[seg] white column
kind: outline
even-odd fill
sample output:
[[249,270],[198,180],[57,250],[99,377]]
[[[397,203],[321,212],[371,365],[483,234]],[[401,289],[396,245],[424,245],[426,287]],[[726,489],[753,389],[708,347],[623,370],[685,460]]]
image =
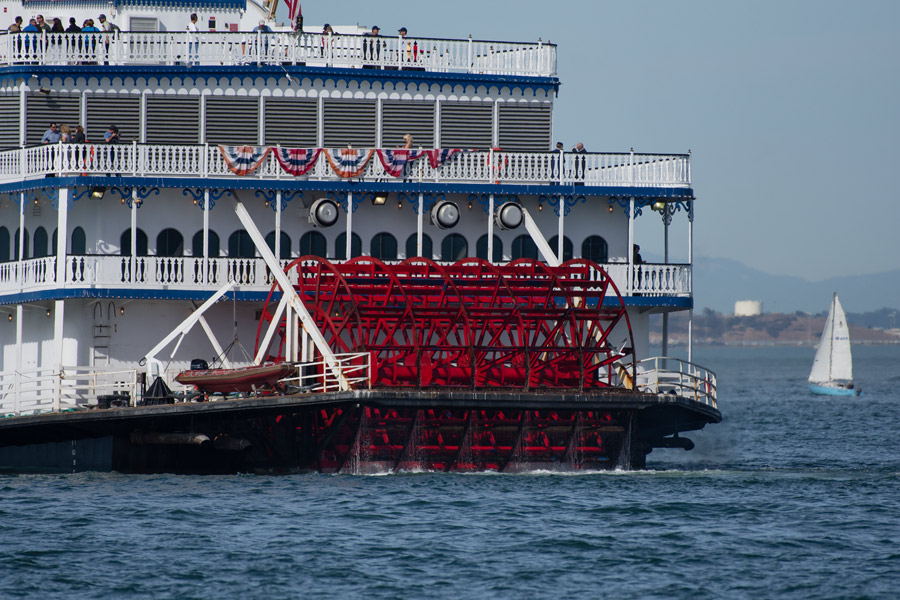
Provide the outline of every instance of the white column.
[[[692,245],[693,233],[693,221],[694,215],[693,210],[693,200],[688,200],[688,261],[690,272],[690,278],[691,300],[693,305],[693,249]],[[689,312],[688,341],[688,362],[692,362],[692,327],[693,307]]]
[[26,143],[26,133],[27,105],[26,100],[27,96],[28,86],[24,79],[23,79],[20,85],[19,110],[19,146],[24,146]]
[[[63,335],[64,315],[64,308],[65,302],[57,299],[54,303],[54,346],[56,354],[54,364],[54,372],[58,374],[62,374],[63,362],[63,347],[64,339]],[[55,401],[54,410],[59,411],[62,392],[62,377],[57,377],[54,384],[55,390]]]
[[628,279],[626,287],[628,295],[631,295],[633,291],[633,266],[634,224],[634,207],[635,203],[633,195],[629,200],[628,229],[627,257],[628,261],[628,266],[627,273]]
[[560,197],[558,207],[559,212],[558,221],[558,232],[557,257],[560,263],[564,262],[564,222],[565,200],[564,198]]
[[[665,205],[663,210],[664,234],[664,263],[669,264],[669,226],[671,219],[670,213],[668,211],[668,205]],[[662,346],[661,351],[663,356],[668,356],[668,322],[669,314],[668,310],[662,314]],[[664,362],[663,366],[665,369],[666,365]]]
[[136,200],[137,196],[137,190],[132,190],[131,215],[131,243],[130,274],[130,283],[135,286],[136,266],[136,248],[137,242],[136,238],[137,204]]
[[352,192],[348,192],[347,197],[347,215],[345,249],[346,247],[346,253],[345,257],[347,261],[352,257],[351,253],[352,241],[352,217],[353,213],[352,208]]
[[58,213],[57,236],[56,276],[57,288],[61,288],[66,284],[67,264],[67,213],[70,194],[70,189],[65,187],[58,190]]
[[203,272],[201,281],[206,284],[210,284],[209,253],[209,189],[204,189],[203,194],[204,194],[203,199],[204,204],[203,207]]
[[281,203],[282,195],[281,191],[276,191],[275,224],[275,238],[274,251],[277,259],[281,261]]
[[[417,233],[417,256],[423,256],[423,240],[424,198],[424,194],[420,193],[418,197]],[[430,256],[426,258],[433,258]]]
[[[18,262],[24,260],[25,253],[24,226],[24,219],[25,213],[24,209],[25,203],[25,193],[21,191],[20,196],[19,223],[19,250],[17,258]],[[21,274],[20,277],[20,286],[22,282]]]
[[493,258],[493,250],[494,242],[493,238],[494,220],[494,194],[489,194],[489,202],[488,229],[487,236],[488,234],[487,251],[487,261],[492,264],[494,263]]
[[23,320],[24,312],[22,303],[16,306],[16,362],[15,379],[14,402],[14,411],[17,415],[20,409],[21,387],[21,374],[23,367]]

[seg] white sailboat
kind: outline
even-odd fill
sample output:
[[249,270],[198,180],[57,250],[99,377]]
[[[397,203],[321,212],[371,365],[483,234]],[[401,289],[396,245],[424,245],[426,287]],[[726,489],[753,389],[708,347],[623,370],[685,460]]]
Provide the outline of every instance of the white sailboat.
[[853,386],[852,361],[849,331],[846,316],[836,293],[834,293],[832,303],[818,347],[808,381],[809,390],[815,394],[839,396],[855,396],[861,392]]

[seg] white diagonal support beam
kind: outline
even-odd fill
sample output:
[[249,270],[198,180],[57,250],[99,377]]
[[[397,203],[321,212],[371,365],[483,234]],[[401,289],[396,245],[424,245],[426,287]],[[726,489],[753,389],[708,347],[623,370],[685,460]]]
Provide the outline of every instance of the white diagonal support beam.
[[341,390],[345,391],[349,389],[349,384],[343,374],[334,354],[317,325],[303,304],[290,281],[267,244],[235,191],[231,191],[237,201],[235,208],[236,214],[253,241],[258,251],[266,263],[272,275],[278,283],[289,305],[299,317],[305,330],[309,334],[321,355],[325,363],[331,370],[340,383]]

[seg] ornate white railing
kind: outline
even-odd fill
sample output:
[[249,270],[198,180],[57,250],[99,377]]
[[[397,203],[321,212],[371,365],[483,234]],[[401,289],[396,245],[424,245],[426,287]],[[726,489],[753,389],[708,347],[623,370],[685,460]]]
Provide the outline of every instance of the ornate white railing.
[[65,366],[60,370],[46,368],[17,372],[0,373],[0,416],[25,415],[74,410],[90,404],[96,405],[98,396],[127,393],[133,403],[138,395],[138,374],[136,370],[127,370],[111,371],[93,367],[79,366]]
[[654,357],[639,361],[636,382],[639,391],[658,394],[673,394],[680,397],[694,400],[715,408],[717,407],[717,378],[715,373],[703,367],[677,358],[663,357]]
[[[228,281],[235,281],[241,291],[265,291],[271,287],[273,280],[262,258],[224,258],[181,257],[137,256],[133,262],[130,256],[108,255],[68,255],[66,259],[66,287],[77,288],[140,289],[203,290],[214,291]],[[613,280],[622,295],[659,296],[688,296],[692,293],[691,280],[691,266],[686,264],[651,264],[635,265],[635,271],[640,267],[641,276],[633,275],[633,287],[628,287],[628,263],[609,263],[601,265]],[[17,293],[56,288],[56,257],[45,257],[25,261],[0,263],[0,294]],[[286,265],[289,261],[283,259],[282,264]]]
[[0,36],[0,65],[25,64],[50,65],[119,65],[142,64],[167,65],[229,65],[258,64],[324,66],[356,68],[412,69],[433,71],[553,77],[557,74],[556,46],[551,44],[425,38],[371,37],[356,35],[327,35],[289,32],[259,33],[118,32],[114,33],[8,33]]
[[[688,188],[691,184],[690,156],[676,154],[517,152],[492,151],[460,151],[439,167],[433,168],[426,156],[408,164],[400,177],[389,176],[375,152],[356,180],[394,182],[505,183]],[[256,170],[240,177],[231,172],[217,145],[92,144],[88,143],[32,146],[0,152],[0,181],[43,177],[49,174],[72,175],[116,175],[233,178],[274,180],[340,180],[322,152],[311,170],[301,177],[294,177],[282,169],[272,151]]]

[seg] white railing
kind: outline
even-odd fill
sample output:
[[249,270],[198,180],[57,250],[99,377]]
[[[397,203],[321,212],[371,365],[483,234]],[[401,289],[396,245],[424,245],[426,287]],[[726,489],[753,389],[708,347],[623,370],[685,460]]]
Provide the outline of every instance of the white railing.
[[[341,381],[324,360],[323,361],[300,363],[296,364],[298,376],[280,380],[280,384],[287,384],[295,386],[303,393],[319,393],[341,391]],[[341,373],[352,389],[361,386],[371,388],[372,376],[372,353],[343,353],[333,355]]]
[[[387,173],[377,155],[373,154],[365,169],[355,180],[395,182],[491,183],[689,188],[691,184],[690,155],[673,154],[511,152],[490,150],[459,152],[438,168],[432,168],[426,156],[407,164],[402,176],[395,178]],[[322,152],[311,171],[298,179],[281,168],[272,151],[254,172],[240,177],[231,172],[217,145],[92,144],[46,144],[0,152],[0,181],[43,177],[49,174],[72,175],[112,175],[198,177],[277,180],[340,180]]]
[[425,38],[371,37],[356,35],[327,35],[289,32],[259,33],[118,32],[114,33],[5,33],[0,36],[0,65],[24,64],[47,65],[121,65],[142,64],[165,65],[281,65],[285,64],[330,67],[398,69],[414,69],[430,71],[553,77],[557,74],[556,46],[551,44]]
[[87,405],[97,405],[97,396],[128,393],[132,403],[136,401],[138,390],[138,375],[136,370],[107,371],[92,367],[80,366],[66,366],[60,371],[50,368],[45,368],[19,372],[0,373],[0,416],[21,415],[28,415],[79,409]]
[[680,397],[690,399],[717,408],[717,378],[714,372],[695,364],[677,358],[663,357],[654,357],[639,361],[636,381],[638,389],[643,392],[658,394],[673,394]]
[[692,271],[690,264],[658,264],[645,263],[633,266],[631,292],[649,296],[661,296],[690,294],[692,289],[691,278]]

